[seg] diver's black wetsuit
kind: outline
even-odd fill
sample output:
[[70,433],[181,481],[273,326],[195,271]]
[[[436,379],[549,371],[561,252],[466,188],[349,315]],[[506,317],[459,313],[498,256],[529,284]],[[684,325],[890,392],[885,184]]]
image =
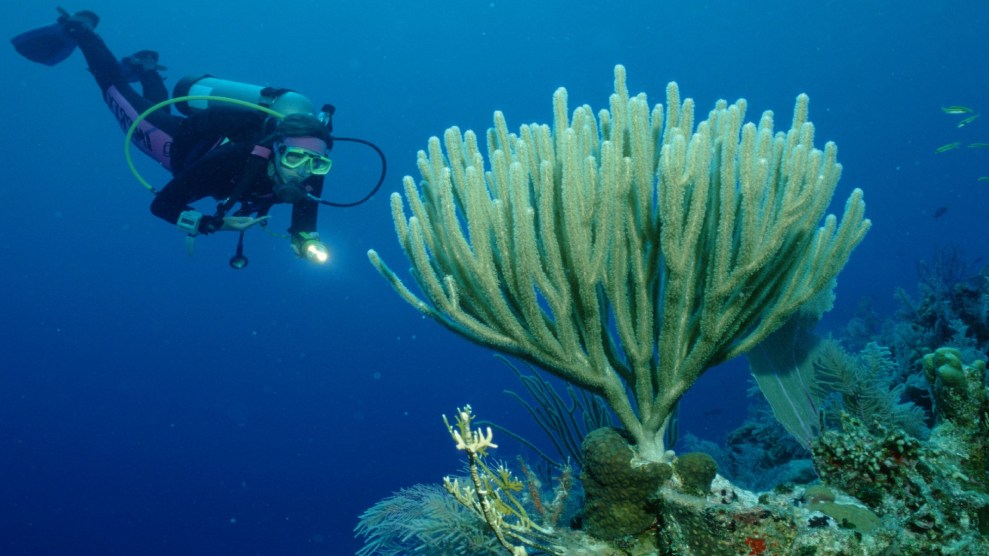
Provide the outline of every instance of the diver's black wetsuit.
[[[140,72],[139,77],[144,95],[140,95],[131,87],[124,74],[119,62],[100,37],[92,30],[77,25],[66,28],[68,34],[76,41],[86,60],[104,96],[105,101],[110,105],[109,92],[113,86],[120,94],[138,113],[142,113],[153,105],[169,98],[167,89],[160,74],[153,70]],[[173,115],[169,111],[163,109],[151,114],[147,120],[173,138],[177,137],[185,118]],[[121,112],[118,107],[111,105],[111,109],[125,131],[131,122],[124,120],[125,116]]]
[[[170,222],[176,222],[181,212],[191,209],[187,203],[207,197],[223,199],[230,195],[240,180],[246,163],[254,146],[254,141],[244,142],[229,142],[213,149],[180,172],[159,192],[151,206],[151,211],[157,216]],[[235,215],[266,214],[272,205],[278,202],[272,191],[272,182],[265,171],[260,171],[241,196],[241,207]],[[288,231],[295,236],[303,232],[314,232],[316,228],[318,203],[308,200],[293,204],[292,224]],[[304,183],[312,189],[311,194],[317,197],[321,195],[323,183],[322,176],[312,176]]]
[[[167,136],[164,150],[170,159],[162,162],[173,172],[173,179],[159,191],[151,205],[152,214],[175,224],[183,211],[192,210],[190,203],[208,197],[224,199],[232,194],[240,181],[255,145],[261,138],[265,118],[258,112],[227,109],[210,109],[198,112],[188,118],[173,115],[165,108],[151,114],[146,120]],[[139,76],[144,95],[140,95],[130,86],[116,58],[98,35],[90,29],[73,28],[70,32],[82,51],[109,107],[125,131],[133,121],[119,105],[126,104],[138,114],[169,97],[160,74],[154,70],[140,71]],[[263,167],[248,186],[239,200],[241,205],[234,215],[265,214],[277,200],[272,192],[273,183]],[[293,204],[291,227],[287,230],[296,238],[301,232],[316,232],[318,203],[309,199]],[[323,186],[323,176],[312,175],[303,183],[314,197],[320,197]]]

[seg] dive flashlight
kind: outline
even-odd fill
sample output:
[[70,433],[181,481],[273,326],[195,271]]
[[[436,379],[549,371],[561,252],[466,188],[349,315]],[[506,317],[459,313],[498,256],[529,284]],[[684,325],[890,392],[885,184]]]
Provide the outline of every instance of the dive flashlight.
[[326,245],[320,241],[318,232],[303,232],[298,235],[299,243],[293,242],[293,246],[296,250],[297,254],[312,262],[320,264],[327,262],[329,255]]
[[307,259],[313,262],[321,264],[325,263],[329,257],[328,249],[325,245],[317,240],[309,240],[304,245],[304,252]]

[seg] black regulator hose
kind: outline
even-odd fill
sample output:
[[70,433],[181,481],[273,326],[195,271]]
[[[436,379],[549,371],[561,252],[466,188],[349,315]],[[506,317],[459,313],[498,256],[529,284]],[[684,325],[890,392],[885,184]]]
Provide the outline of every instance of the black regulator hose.
[[364,197],[357,201],[348,203],[343,203],[328,201],[321,199],[318,201],[322,204],[340,208],[347,208],[356,206],[362,204],[367,201],[377,193],[381,187],[386,177],[387,165],[386,157],[383,152],[378,146],[371,142],[363,139],[346,137],[338,137],[334,136],[332,141],[340,141],[357,143],[365,145],[369,147],[375,151],[381,160],[381,172],[378,181],[374,186]]

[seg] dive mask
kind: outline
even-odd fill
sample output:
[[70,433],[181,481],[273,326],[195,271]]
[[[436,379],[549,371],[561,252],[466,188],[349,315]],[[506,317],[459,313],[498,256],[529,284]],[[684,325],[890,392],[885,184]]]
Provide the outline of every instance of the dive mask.
[[279,162],[283,167],[291,169],[296,169],[306,164],[310,173],[314,175],[326,175],[330,170],[332,166],[332,160],[325,156],[301,147],[288,146],[283,144],[279,146],[278,150],[279,156]]

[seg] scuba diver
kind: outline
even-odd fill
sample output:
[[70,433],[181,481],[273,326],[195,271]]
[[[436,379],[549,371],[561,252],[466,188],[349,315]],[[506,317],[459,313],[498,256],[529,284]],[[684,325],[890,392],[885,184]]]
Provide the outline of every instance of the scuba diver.
[[[168,98],[156,52],[143,50],[118,61],[95,30],[100,19],[91,11],[81,11],[71,15],[59,7],[60,16],[54,24],[26,32],[11,40],[18,52],[32,61],[50,65],[59,63],[80,48],[109,108],[134,145],[163,165],[174,177],[157,191],[135,174],[155,196],[150,212],[184,231],[190,251],[195,236],[227,231],[240,232],[236,255],[229,261],[232,268],[243,268],[248,263],[243,254],[244,231],[259,224],[266,229],[269,211],[276,203],[292,204],[291,224],[287,231],[296,255],[321,264],[329,255],[316,230],[318,205],[354,206],[368,200],[384,182],[385,156],[371,142],[350,138],[335,138],[369,145],[381,157],[382,171],[379,181],[367,196],[355,203],[333,203],[320,198],[332,162],[328,155],[333,147],[332,122],[333,106],[325,105],[318,115],[309,99],[291,90],[267,88],[216,79],[210,76],[182,79],[176,86],[173,99]],[[219,202],[212,216],[195,210],[190,204],[210,196]],[[167,108],[174,104],[184,116],[175,115]],[[137,93],[131,83],[141,83],[142,94]]]

